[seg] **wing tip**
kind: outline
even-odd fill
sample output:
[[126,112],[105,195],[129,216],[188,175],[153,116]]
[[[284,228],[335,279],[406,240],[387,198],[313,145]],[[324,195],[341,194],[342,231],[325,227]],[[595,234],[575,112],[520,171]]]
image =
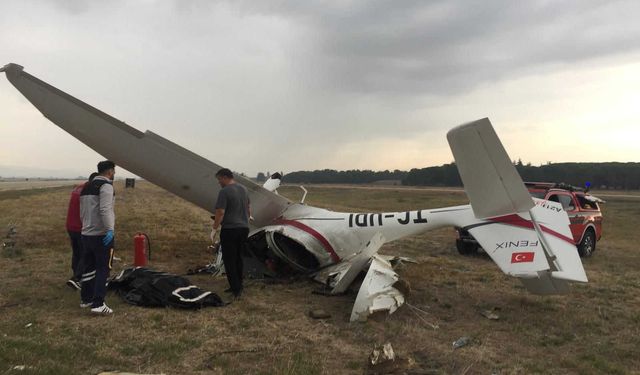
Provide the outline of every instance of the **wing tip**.
[[0,68],[0,72],[22,71],[24,68],[24,67],[18,64],[13,63],[9,63]]

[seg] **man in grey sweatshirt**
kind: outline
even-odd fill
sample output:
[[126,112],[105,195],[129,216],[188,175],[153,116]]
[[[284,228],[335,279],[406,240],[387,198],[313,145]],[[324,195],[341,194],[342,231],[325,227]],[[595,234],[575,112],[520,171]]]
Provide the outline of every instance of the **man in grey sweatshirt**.
[[81,281],[81,307],[91,307],[91,313],[106,315],[114,313],[104,302],[106,291],[106,281],[109,275],[113,255],[115,218],[114,207],[114,191],[112,183],[115,173],[115,164],[111,161],[101,161],[98,165],[98,175],[83,188],[80,197],[80,214],[82,222],[82,239],[84,270]]
[[227,277],[230,287],[228,291],[232,292],[236,298],[241,296],[243,289],[243,264],[242,253],[246,245],[247,237],[249,232],[250,204],[248,193],[245,187],[236,183],[232,172],[226,168],[222,168],[215,174],[218,182],[222,188],[219,193],[216,201],[214,221],[212,229],[212,239],[216,237],[216,233],[220,230],[220,237],[222,256]]

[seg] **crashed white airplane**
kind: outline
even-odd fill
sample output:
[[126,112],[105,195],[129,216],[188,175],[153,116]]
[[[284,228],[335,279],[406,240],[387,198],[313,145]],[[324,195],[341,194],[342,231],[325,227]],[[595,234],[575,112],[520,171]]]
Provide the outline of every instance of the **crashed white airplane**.
[[[532,199],[487,118],[453,128],[446,134],[471,205],[426,210],[379,213],[339,213],[291,201],[275,192],[279,182],[271,180],[264,187],[238,175],[237,182],[248,188],[254,219],[248,246],[251,257],[268,271],[276,274],[280,272],[307,274],[326,285],[331,294],[344,293],[361,271],[368,270],[358,293],[350,320],[364,320],[375,311],[393,312],[404,303],[404,295],[393,285],[399,280],[387,258],[377,255],[378,251],[385,243],[445,226],[461,227],[471,233],[504,273],[519,278],[530,292],[538,294],[567,293],[569,282],[587,282],[587,277],[572,238],[567,215],[559,203]],[[25,72],[22,66],[9,64],[2,68],[10,82],[49,120],[97,152],[124,168],[208,211],[212,211],[219,188],[213,176],[221,167],[149,131],[143,133]]]

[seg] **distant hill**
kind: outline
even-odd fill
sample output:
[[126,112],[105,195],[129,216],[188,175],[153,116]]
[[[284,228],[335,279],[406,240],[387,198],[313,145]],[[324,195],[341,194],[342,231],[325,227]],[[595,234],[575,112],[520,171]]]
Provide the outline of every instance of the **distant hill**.
[[[577,186],[583,186],[589,182],[593,188],[635,190],[640,189],[640,163],[631,162],[623,163],[615,162],[593,163],[551,163],[540,166],[534,166],[517,161],[513,163],[524,181],[549,182],[562,182]],[[391,180],[401,180],[403,185],[426,186],[462,186],[455,163],[445,164],[444,165],[411,170],[407,172],[398,170],[388,171],[355,170],[339,171],[329,169],[309,171],[298,171],[289,173],[284,176],[283,181],[287,183],[335,183],[368,184]]]

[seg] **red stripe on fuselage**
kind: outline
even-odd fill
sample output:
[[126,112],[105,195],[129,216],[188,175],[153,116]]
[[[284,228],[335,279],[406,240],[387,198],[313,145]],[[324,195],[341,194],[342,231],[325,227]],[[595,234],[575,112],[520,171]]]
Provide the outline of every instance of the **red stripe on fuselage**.
[[[488,220],[499,223],[521,227],[534,230],[534,226],[532,222],[523,218],[516,214],[510,214],[512,215],[507,215],[488,219]],[[548,228],[543,225],[539,225],[543,232],[547,233],[572,244],[575,245],[573,239],[563,235],[553,230]]]
[[340,258],[335,251],[332,246],[326,238],[321,234],[314,229],[298,221],[292,220],[281,219],[276,221],[276,224],[289,225],[304,231],[308,233],[320,242],[325,249],[330,255],[330,256],[335,263],[339,262]]

